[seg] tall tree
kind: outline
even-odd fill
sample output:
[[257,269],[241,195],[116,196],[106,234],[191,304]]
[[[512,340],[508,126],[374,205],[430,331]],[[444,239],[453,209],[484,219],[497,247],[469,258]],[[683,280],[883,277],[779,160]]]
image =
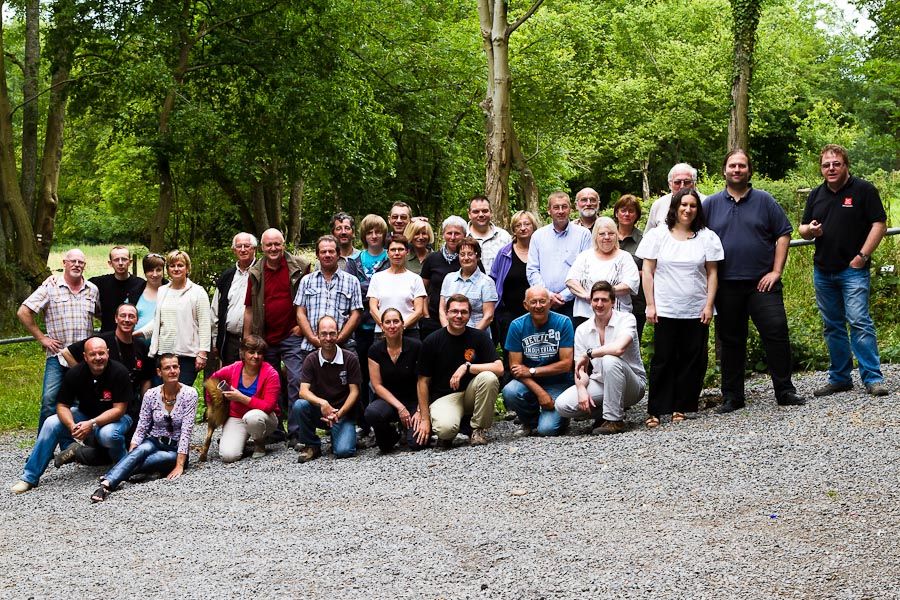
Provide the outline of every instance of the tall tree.
[[534,0],[530,7],[510,24],[508,11],[509,5],[506,0],[478,0],[478,10],[483,48],[487,62],[487,90],[482,106],[485,116],[485,153],[486,157],[485,194],[492,202],[499,222],[506,223],[509,217],[509,172],[514,168],[521,173],[522,187],[528,209],[536,211],[538,203],[537,187],[515,132],[510,112],[510,94],[511,84],[509,50],[509,41],[512,34],[540,8],[544,0]]
[[749,95],[754,66],[753,62],[757,36],[757,29],[760,18],[762,0],[730,0],[732,10],[733,46],[733,75],[731,95],[732,103],[728,132],[728,149],[741,147],[749,152]]

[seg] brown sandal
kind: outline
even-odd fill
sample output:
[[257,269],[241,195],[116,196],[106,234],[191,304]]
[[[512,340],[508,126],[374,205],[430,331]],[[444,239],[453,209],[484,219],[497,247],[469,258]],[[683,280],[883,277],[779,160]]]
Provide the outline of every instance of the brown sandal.
[[658,417],[650,415],[645,421],[645,425],[647,429],[652,429],[658,427],[660,424]]
[[686,418],[684,413],[676,412],[675,411],[672,415],[671,421],[673,424],[677,424],[683,422]]

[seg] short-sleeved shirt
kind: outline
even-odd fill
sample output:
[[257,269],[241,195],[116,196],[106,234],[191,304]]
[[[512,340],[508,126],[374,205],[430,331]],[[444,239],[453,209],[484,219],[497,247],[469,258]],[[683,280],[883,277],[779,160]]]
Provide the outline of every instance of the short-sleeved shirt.
[[[284,256],[276,269],[271,269],[266,261],[262,266],[264,280],[265,304],[265,340],[269,345],[278,344],[288,337],[296,323],[296,314],[293,307],[293,297],[290,282],[290,272],[286,260]],[[245,300],[245,306],[252,306],[254,295],[252,280],[247,286],[247,294]]]
[[[515,319],[510,325],[504,347],[506,351],[521,353],[523,365],[529,368],[543,366],[555,363],[560,360],[559,354],[560,348],[574,348],[574,332],[571,320],[563,315],[550,311],[547,322],[537,328],[530,314],[526,314]],[[571,380],[571,375],[565,374],[560,374],[541,378],[539,383],[550,384],[564,383]]]
[[[22,304],[35,313],[44,312],[44,319],[47,335],[68,345],[89,337],[93,334],[93,316],[99,312],[99,292],[96,286],[88,281],[84,281],[84,286],[76,292],[71,291],[61,276],[51,276],[42,283]],[[53,356],[54,352],[46,350],[47,357]]]
[[[133,342],[129,344],[122,342],[116,338],[115,331],[108,331],[95,336],[104,340],[108,346],[110,360],[120,363],[128,369],[130,381],[134,392],[139,392],[144,382],[151,380],[155,373],[154,361],[148,358],[147,347],[143,344]],[[67,348],[75,360],[80,363],[84,361],[84,349],[87,339],[69,345]]]
[[877,189],[869,182],[851,175],[847,182],[835,193],[824,183],[812,190],[808,197],[801,223],[807,224],[814,220],[822,224],[823,234],[815,239],[814,265],[824,272],[838,272],[848,268],[849,264],[862,248],[873,223],[886,221],[886,214]]
[[[614,286],[621,284],[629,285],[630,294],[615,296],[615,309],[628,312],[632,312],[631,294],[636,294],[640,283],[640,276],[634,260],[630,254],[624,251],[619,251],[609,260],[602,260],[598,258],[593,248],[581,252],[576,258],[566,275],[566,280],[574,280],[579,282],[586,291],[590,292],[594,283],[604,280]],[[573,317],[593,318],[593,312],[589,301],[576,297],[573,309]]]
[[111,408],[116,403],[128,403],[133,397],[132,389],[127,369],[120,363],[110,360],[103,372],[95,377],[86,363],[81,363],[68,370],[65,375],[57,396],[57,403],[71,407],[77,405],[80,412],[89,418],[94,418]]
[[477,269],[467,278],[463,276],[461,271],[449,273],[443,280],[440,295],[446,299],[455,294],[463,294],[469,298],[470,306],[470,316],[467,324],[471,327],[475,327],[481,320],[484,314],[483,306],[485,302],[497,302],[498,297],[494,280]]
[[[306,311],[306,316],[314,331],[320,318],[327,315],[332,317],[337,321],[338,332],[342,329],[354,310],[363,310],[362,298],[360,284],[357,278],[342,270],[337,270],[332,276],[329,283],[321,271],[315,271],[303,277],[299,284],[294,301],[294,306],[303,306]],[[304,338],[300,347],[305,351],[314,351],[316,347]]]
[[[630,313],[613,310],[609,321],[604,329],[604,342],[608,344],[623,336],[629,336],[631,340],[620,358],[629,366],[637,377],[646,385],[646,372],[641,357],[635,317]],[[579,325],[575,333],[575,343],[574,358],[576,362],[586,355],[588,349],[598,348],[601,344],[596,319],[592,318]],[[592,366],[591,379],[602,382],[603,373],[602,362],[602,357],[597,356],[591,360]]]
[[741,281],[757,281],[772,270],[774,264],[776,240],[784,235],[790,235],[793,229],[783,210],[774,198],[764,191],[751,188],[745,196],[737,201],[725,190],[707,197],[702,204],[708,228],[718,234],[726,257],[718,267],[718,280]]
[[375,342],[369,349],[368,358],[378,364],[382,383],[406,408],[412,410],[417,403],[417,366],[421,352],[422,344],[419,340],[409,337],[403,337],[401,352],[395,364],[387,350],[386,342],[382,340]]
[[310,353],[303,362],[300,378],[300,383],[308,383],[312,392],[317,396],[326,400],[335,408],[340,408],[345,402],[350,390],[349,385],[354,384],[361,387],[362,379],[358,358],[355,354],[337,347],[337,352],[333,360],[329,361],[323,358],[320,350]]
[[[379,302],[379,312],[382,313],[389,308],[394,308],[400,311],[404,322],[414,311],[414,303],[416,298],[427,296],[421,276],[408,270],[401,273],[394,273],[388,270],[375,273],[371,280],[367,293],[367,299],[377,298]],[[380,326],[376,325],[376,333],[381,331]]]
[[698,319],[707,302],[707,262],[718,262],[724,258],[724,252],[720,241],[714,232],[707,228],[700,229],[693,238],[685,240],[677,240],[666,226],[662,225],[645,233],[636,253],[640,258],[656,260],[656,268],[653,281],[655,306],[658,316],[683,319]]
[[475,364],[493,363],[497,360],[496,348],[487,332],[468,327],[459,335],[453,335],[445,327],[434,332],[424,340],[418,366],[418,374],[431,378],[429,394],[429,401],[433,402],[439,398],[464,389],[475,376],[468,374],[463,376],[459,390],[452,390],[449,383],[451,376],[460,366],[467,362]]
[[98,287],[101,312],[101,331],[111,331],[116,328],[115,315],[117,307],[123,303],[137,305],[146,285],[146,281],[139,277],[129,274],[126,280],[118,280],[113,273],[93,277],[88,280]]

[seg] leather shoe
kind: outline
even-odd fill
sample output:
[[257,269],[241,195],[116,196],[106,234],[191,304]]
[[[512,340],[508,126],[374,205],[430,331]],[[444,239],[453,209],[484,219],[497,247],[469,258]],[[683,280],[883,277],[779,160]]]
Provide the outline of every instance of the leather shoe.
[[868,393],[873,396],[885,396],[889,395],[889,390],[882,382],[878,382],[866,385],[866,389]]
[[56,454],[54,458],[54,465],[56,469],[60,468],[64,465],[73,462],[76,457],[76,453],[80,446],[77,442],[73,442],[64,450]]
[[735,411],[745,407],[745,401],[733,398],[727,398],[722,405],[717,408],[716,411],[719,414],[727,414]]
[[622,433],[626,431],[626,426],[624,421],[614,421],[606,420],[598,427],[592,430],[592,433],[596,435],[610,435]]
[[813,395],[816,397],[821,397],[828,396],[833,394],[852,390],[854,386],[850,383],[844,384],[836,384],[829,382],[823,386],[814,390]]
[[305,446],[299,453],[297,462],[301,464],[306,463],[321,457],[321,447],[317,446]]
[[807,403],[806,399],[798,395],[794,392],[787,392],[777,399],[777,404],[780,406],[799,406],[804,405]]

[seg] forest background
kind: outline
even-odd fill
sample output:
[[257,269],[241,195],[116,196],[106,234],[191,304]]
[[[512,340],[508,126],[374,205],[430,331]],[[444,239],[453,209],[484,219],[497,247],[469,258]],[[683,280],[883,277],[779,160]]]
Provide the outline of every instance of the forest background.
[[[827,142],[849,148],[853,174],[875,181],[896,224],[900,205],[900,3],[888,0],[853,1],[872,22],[860,28],[837,5],[809,0],[533,0],[529,2],[476,0],[240,0],[21,0],[1,3],[0,76],[0,332],[21,335],[13,310],[46,273],[52,247],[120,243],[156,250],[186,248],[195,260],[192,278],[207,285],[228,262],[231,235],[279,226],[296,249],[328,230],[328,217],[336,211],[386,214],[391,203],[402,199],[435,223],[450,214],[464,214],[469,197],[486,191],[497,203],[498,221],[521,207],[543,210],[548,192],[594,186],[607,210],[622,193],[634,193],[649,203],[665,190],[669,166],[686,160],[700,169],[700,190],[709,193],[722,187],[721,158],[736,139],[748,146],[755,166],[754,185],[775,194],[796,227],[807,189],[819,184],[818,151]],[[794,248],[785,278],[793,341],[801,369],[828,366],[811,288],[811,248]],[[890,238],[876,254],[874,307],[885,359],[900,358],[896,270],[897,246]],[[744,137],[735,137],[734,124],[744,109]]]

